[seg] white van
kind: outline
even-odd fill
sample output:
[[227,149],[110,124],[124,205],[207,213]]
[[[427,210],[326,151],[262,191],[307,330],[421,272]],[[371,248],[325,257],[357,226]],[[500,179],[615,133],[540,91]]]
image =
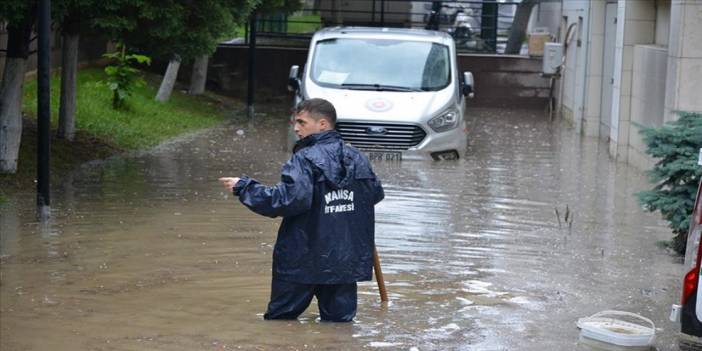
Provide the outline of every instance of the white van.
[[[413,29],[354,27],[335,27],[321,30],[313,35],[306,64],[300,76],[298,66],[291,66],[288,86],[295,94],[295,103],[310,98],[322,98],[331,102],[337,109],[337,129],[345,141],[366,152],[371,159],[388,160],[427,159],[457,159],[463,156],[467,147],[467,134],[464,117],[465,97],[473,95],[473,76],[469,71],[459,75],[455,46],[452,37],[443,32]],[[291,142],[296,139],[291,127],[289,136]]]

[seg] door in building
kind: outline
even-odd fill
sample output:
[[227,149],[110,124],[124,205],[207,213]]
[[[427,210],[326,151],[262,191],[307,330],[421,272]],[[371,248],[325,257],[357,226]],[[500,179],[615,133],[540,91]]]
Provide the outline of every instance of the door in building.
[[603,62],[603,68],[602,87],[601,92],[600,131],[599,135],[603,138],[611,139],[612,130],[612,98],[614,78],[614,64],[615,40],[610,39],[615,37],[616,33],[616,25],[617,3],[606,3],[605,22],[605,28]]

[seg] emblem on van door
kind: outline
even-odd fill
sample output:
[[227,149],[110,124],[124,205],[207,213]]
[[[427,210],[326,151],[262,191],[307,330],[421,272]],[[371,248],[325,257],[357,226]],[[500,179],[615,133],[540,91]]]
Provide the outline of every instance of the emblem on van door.
[[384,127],[376,126],[371,126],[366,129],[366,133],[372,135],[383,135],[387,133],[387,131]]
[[366,104],[367,109],[368,109],[375,112],[384,112],[390,110],[393,106],[393,105],[389,100],[382,98],[372,98],[367,101]]

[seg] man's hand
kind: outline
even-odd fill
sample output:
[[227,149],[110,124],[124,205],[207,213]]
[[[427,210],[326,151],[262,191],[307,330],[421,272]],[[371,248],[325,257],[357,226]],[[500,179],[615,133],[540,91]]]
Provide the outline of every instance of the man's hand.
[[219,178],[219,180],[227,190],[231,191],[235,185],[240,179],[239,177],[221,177],[223,178]]

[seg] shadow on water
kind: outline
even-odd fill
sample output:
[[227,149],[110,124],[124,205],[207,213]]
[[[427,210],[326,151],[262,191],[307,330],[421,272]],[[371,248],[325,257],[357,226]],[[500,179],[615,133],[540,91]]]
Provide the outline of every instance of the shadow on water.
[[[279,220],[253,215],[217,184],[218,177],[245,173],[270,184],[278,179],[281,164],[287,159],[285,109],[279,108],[257,118],[255,126],[232,124],[202,133],[134,157],[118,158],[82,167],[55,188],[53,218],[45,225],[34,221],[33,193],[18,194],[0,208],[0,344],[2,350],[63,350],[92,349],[107,350],[278,349],[551,350],[589,349],[579,343],[575,320],[604,309],[621,309],[643,314],[657,322],[659,349],[673,349],[675,326],[666,320],[669,305],[677,300],[681,268],[671,256],[654,244],[669,237],[665,222],[640,210],[631,194],[648,186],[641,172],[609,160],[607,146],[595,140],[575,138],[564,126],[549,125],[538,111],[472,108],[469,152],[458,162],[375,163],[376,172],[384,182],[387,198],[377,206],[377,243],[392,302],[381,306],[375,282],[364,282],[359,287],[359,313],[354,324],[320,324],[314,304],[297,322],[264,322],[261,317],[268,299],[272,250]],[[567,206],[572,225],[564,225],[562,217]]]

